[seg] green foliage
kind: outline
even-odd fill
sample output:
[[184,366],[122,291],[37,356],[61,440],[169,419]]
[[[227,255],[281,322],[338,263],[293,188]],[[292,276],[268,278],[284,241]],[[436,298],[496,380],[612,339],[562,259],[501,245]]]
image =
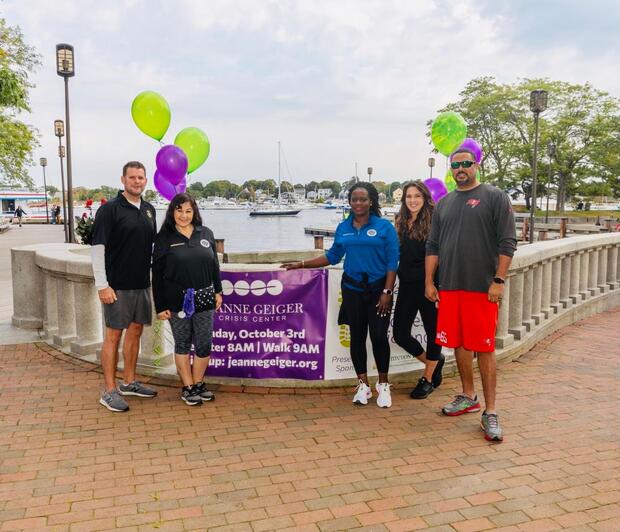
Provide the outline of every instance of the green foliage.
[[33,86],[28,80],[29,76],[40,63],[39,55],[29,46],[24,42],[23,37],[19,29],[8,26],[3,18],[0,18],[0,180],[10,185],[21,185],[32,186],[33,184],[27,173],[27,167],[32,164],[31,152],[38,144],[36,137],[36,131],[16,118],[17,114],[24,111],[29,112],[28,90]]
[[602,177],[617,194],[620,171],[620,100],[587,84],[582,85],[544,79],[525,79],[513,84],[499,84],[492,76],[472,79],[460,94],[459,100],[437,111],[459,111],[468,123],[468,136],[481,142],[484,152],[481,168],[482,180],[506,189],[523,190],[524,184],[531,181],[533,160],[534,122],[529,106],[529,93],[535,89],[548,90],[548,109],[540,115],[539,150],[538,157],[540,182],[546,184],[548,172],[547,142],[552,141],[556,146],[556,154],[552,162],[552,183],[567,195],[577,193],[587,177]]
[[86,216],[80,217],[75,217],[76,223],[75,231],[80,238],[82,244],[88,245],[92,245],[93,230],[94,220],[92,216]]

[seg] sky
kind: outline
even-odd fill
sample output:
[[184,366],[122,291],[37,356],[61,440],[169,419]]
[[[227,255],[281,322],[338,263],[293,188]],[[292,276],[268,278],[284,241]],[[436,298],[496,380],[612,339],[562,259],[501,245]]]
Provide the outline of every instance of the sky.
[[[124,162],[137,159],[145,163],[150,181],[159,144],[136,129],[130,114],[131,101],[142,90],[152,90],[167,98],[173,117],[163,143],[172,143],[177,132],[190,125],[203,129],[211,141],[211,153],[205,164],[191,175],[189,182],[225,179],[241,184],[246,179],[278,178],[277,143],[280,139],[288,165],[283,165],[282,178],[297,183],[326,179],[343,181],[354,175],[365,176],[367,167],[374,167],[373,179],[389,182],[428,177],[427,159],[431,155],[426,123],[446,104],[454,101],[471,78],[489,75],[508,83],[524,78],[543,77],[577,83],[587,82],[620,98],[620,29],[620,3],[615,0],[208,0],[53,0],[0,0],[0,13],[10,25],[21,27],[25,40],[42,54],[42,67],[32,76],[31,113],[22,118],[39,130],[41,145],[33,156],[49,158],[48,183],[60,185],[54,119],[64,119],[64,84],[55,71],[55,44],[65,42],[75,46],[76,75],[69,81],[74,186],[117,185]],[[36,183],[43,184],[40,166],[29,171]]]

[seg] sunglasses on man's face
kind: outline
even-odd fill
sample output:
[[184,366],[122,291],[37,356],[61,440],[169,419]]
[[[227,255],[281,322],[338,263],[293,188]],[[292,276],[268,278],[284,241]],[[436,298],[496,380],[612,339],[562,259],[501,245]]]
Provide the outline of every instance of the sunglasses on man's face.
[[460,167],[467,169],[474,165],[475,163],[476,162],[472,161],[467,160],[465,161],[458,162],[454,161],[450,163],[451,168],[456,170]]

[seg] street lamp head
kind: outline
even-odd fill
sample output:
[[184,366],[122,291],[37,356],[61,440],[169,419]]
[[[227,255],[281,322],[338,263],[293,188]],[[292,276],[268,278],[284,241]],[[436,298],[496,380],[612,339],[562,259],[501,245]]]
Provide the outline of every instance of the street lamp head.
[[64,122],[61,120],[55,120],[54,122],[54,126],[55,136],[59,137],[60,138],[64,136]]
[[74,52],[73,46],[65,43],[56,44],[56,52],[57,74],[63,77],[71,77],[75,75]]
[[554,157],[555,155],[556,149],[556,145],[551,141],[549,141],[547,147],[547,152],[549,157]]
[[42,167],[46,167],[47,165],[47,158],[43,157],[41,157],[40,160],[40,164]]
[[372,167],[368,167],[367,172],[369,176],[372,175],[373,171],[373,168]]
[[534,113],[540,113],[546,110],[547,106],[547,99],[548,95],[547,91],[543,90],[533,90],[530,95],[530,110]]
[[435,159],[434,157],[430,157],[429,159],[428,157],[428,166],[432,168],[433,167],[435,166]]
[[61,159],[65,157],[65,147],[61,145],[61,146],[58,147],[58,154]]

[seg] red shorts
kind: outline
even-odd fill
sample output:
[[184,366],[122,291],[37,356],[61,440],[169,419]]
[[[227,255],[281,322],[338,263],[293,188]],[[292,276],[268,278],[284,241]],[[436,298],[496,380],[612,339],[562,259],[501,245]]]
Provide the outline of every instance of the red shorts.
[[438,320],[437,324],[436,343],[440,345],[452,348],[463,347],[467,350],[478,352],[493,352],[495,348],[495,337],[499,305],[489,301],[487,293],[458,290],[439,291]]

